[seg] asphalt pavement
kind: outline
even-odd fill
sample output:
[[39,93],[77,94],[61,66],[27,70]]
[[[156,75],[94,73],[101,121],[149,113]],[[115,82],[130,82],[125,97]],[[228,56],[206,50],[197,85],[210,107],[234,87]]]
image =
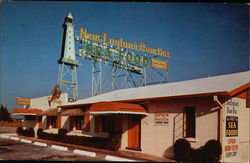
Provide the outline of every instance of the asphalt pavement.
[[54,149],[50,147],[47,147],[37,146],[33,144],[30,144],[10,139],[0,138],[0,160],[32,160],[37,161],[37,160],[58,161],[105,161],[105,159],[96,157],[91,157],[85,156],[68,151],[63,151]]
[[63,143],[59,142],[40,139],[21,136],[19,136],[15,133],[17,128],[9,127],[0,127],[0,160],[40,160],[63,161],[124,161],[135,161],[139,162],[141,161],[146,162],[144,161],[163,162],[174,162],[174,160],[138,152],[126,151],[122,150],[114,151],[107,150],[94,148],[89,147]]

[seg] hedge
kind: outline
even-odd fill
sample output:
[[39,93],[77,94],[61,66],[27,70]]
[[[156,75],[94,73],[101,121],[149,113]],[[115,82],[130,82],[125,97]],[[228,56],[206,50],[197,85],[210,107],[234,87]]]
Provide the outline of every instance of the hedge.
[[35,135],[34,129],[33,128],[27,129],[29,130],[24,130],[23,127],[18,127],[16,131],[16,133],[20,136],[34,137]]
[[120,148],[121,144],[121,139],[122,135],[120,132],[116,132],[110,133],[110,134],[109,138],[88,137],[84,136],[78,136],[66,135],[66,130],[59,130],[57,134],[43,132],[43,128],[42,130],[41,128],[37,130],[37,134],[38,138],[42,139],[56,141],[71,144],[86,146],[90,147],[97,148],[112,150],[117,150]]

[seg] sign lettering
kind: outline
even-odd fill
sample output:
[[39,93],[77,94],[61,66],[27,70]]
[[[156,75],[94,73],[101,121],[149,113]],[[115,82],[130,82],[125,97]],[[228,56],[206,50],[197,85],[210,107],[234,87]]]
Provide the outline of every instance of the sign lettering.
[[155,125],[161,126],[164,125],[168,125],[169,123],[169,114],[167,113],[155,113],[155,119],[154,117],[155,122]]
[[30,105],[30,99],[24,98],[16,98],[16,104],[19,105]]
[[[80,57],[98,62],[102,62],[102,63],[130,71],[140,74],[144,73],[143,72],[143,67],[150,66],[154,68],[163,70],[168,71],[168,61],[156,59],[146,55],[148,54],[160,56],[166,58],[170,58],[170,52],[163,51],[163,49],[159,47],[157,49],[148,47],[143,43],[137,43],[136,41],[132,43],[130,42],[126,42],[122,37],[118,40],[110,37],[109,38],[107,33],[102,33],[102,35],[92,34],[94,33],[88,33],[86,28],[80,28],[80,35],[75,35],[77,41],[78,41],[86,46],[79,48],[79,53],[78,53]],[[143,52],[145,54],[138,55],[133,51]]]

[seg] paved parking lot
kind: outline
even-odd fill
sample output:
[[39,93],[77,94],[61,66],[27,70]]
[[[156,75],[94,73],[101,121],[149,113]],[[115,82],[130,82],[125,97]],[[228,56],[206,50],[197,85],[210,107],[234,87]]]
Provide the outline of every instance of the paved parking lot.
[[[17,141],[9,139],[1,138],[0,136],[0,160],[37,160],[68,161],[107,161],[102,158],[85,156],[74,153],[71,151],[62,151],[54,149],[50,147],[43,147]],[[11,133],[15,133],[16,131],[16,127],[6,127],[0,126],[0,134]]]
[[104,161],[106,160],[96,157],[89,157],[76,154],[70,151],[62,151],[54,149],[50,147],[42,147],[13,140],[9,139],[0,138],[0,159],[5,160],[47,160],[68,161]]

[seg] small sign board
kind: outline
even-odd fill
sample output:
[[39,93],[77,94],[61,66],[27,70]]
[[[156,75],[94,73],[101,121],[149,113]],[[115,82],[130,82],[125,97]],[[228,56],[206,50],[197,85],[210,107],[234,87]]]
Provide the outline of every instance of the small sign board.
[[236,98],[232,98],[225,103],[225,119],[224,123],[225,127],[224,144],[223,148],[224,152],[224,161],[227,162],[233,162],[238,159],[239,147],[238,128],[238,122],[239,116],[238,118],[239,104],[239,100]]
[[155,123],[153,123],[157,126],[165,126],[169,124],[169,114],[167,113],[155,113],[155,118],[154,116]]
[[19,105],[30,105],[30,99],[26,98],[16,98],[16,104]]

